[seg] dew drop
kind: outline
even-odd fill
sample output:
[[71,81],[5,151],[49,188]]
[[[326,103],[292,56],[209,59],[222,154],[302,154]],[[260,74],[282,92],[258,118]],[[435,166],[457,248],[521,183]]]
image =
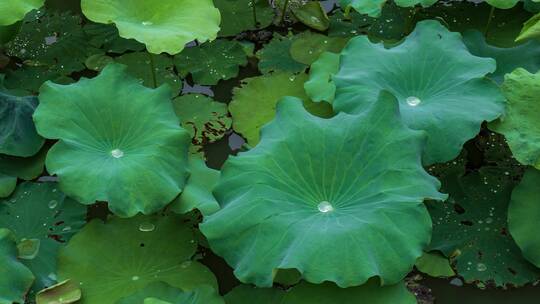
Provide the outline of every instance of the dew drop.
[[323,213],[328,213],[326,212],[332,211],[334,210],[333,206],[327,201],[323,201],[318,204],[318,210]]
[[155,225],[151,223],[141,223],[139,226],[139,230],[142,232],[150,232],[154,231],[155,227]]
[[482,263],[478,263],[476,266],[477,271],[482,272],[487,270],[487,266],[486,265]]
[[51,209],[53,209],[57,207],[58,203],[59,202],[55,200],[52,200],[48,203],[48,207]]
[[153,25],[153,22],[149,21],[144,21],[141,23],[144,27],[145,26]]
[[418,97],[412,96],[406,98],[406,101],[408,105],[413,107],[418,106],[421,102],[421,101]]
[[115,158],[120,158],[124,156],[124,152],[122,150],[118,149],[115,149],[111,151],[111,155]]
[[490,217],[486,218],[485,222],[488,224],[492,223],[493,221],[494,220]]
[[134,281],[135,281],[139,280],[139,276],[132,276],[131,280]]

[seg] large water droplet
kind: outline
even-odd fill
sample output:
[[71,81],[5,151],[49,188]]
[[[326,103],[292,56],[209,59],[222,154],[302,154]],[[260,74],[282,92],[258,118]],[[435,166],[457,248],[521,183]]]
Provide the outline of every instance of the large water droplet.
[[134,281],[135,281],[139,280],[139,276],[132,276],[131,280]]
[[478,263],[476,267],[479,272],[482,272],[487,270],[487,266],[486,265],[482,263]]
[[420,104],[421,102],[421,101],[418,97],[412,96],[406,98],[406,101],[408,105],[414,107]]
[[124,152],[122,150],[118,149],[115,149],[111,151],[111,155],[115,158],[120,158],[124,156]]
[[333,206],[327,201],[323,201],[318,204],[318,210],[323,213],[328,213],[326,212],[332,211],[334,210]]
[[151,223],[141,223],[139,227],[139,230],[142,232],[150,232],[154,231],[155,227],[155,225]]
[[463,282],[462,280],[458,278],[455,278],[451,280],[450,283],[452,285],[460,287],[463,286]]
[[19,255],[18,256],[19,258],[24,259],[31,260],[35,258],[39,252],[40,246],[40,240],[38,239],[22,239],[17,246]]
[[141,23],[144,27],[145,26],[153,25],[153,22],[149,21],[144,21]]
[[50,202],[49,200],[48,207],[51,209],[53,209],[57,207],[58,203],[59,202],[55,200],[51,200]]

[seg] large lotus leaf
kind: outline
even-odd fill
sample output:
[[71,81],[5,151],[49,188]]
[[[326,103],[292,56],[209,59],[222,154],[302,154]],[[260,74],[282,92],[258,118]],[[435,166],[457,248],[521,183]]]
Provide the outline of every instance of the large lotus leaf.
[[536,38],[540,37],[540,13],[539,13],[530,18],[524,25],[522,30],[519,35],[516,39],[516,41],[521,41],[529,39]]
[[49,173],[58,175],[61,189],[70,196],[85,204],[91,204],[97,201],[107,201],[112,212],[122,216],[132,216],[140,212],[147,214],[157,211],[171,201],[180,193],[186,178],[187,152],[189,141],[189,134],[180,125],[170,101],[170,90],[165,86],[154,89],[145,88],[135,79],[128,76],[123,65],[113,64],[107,66],[98,77],[91,79],[83,79],[72,85],[59,85],[49,82],[42,86],[40,94],[40,103],[34,114],[34,118],[38,132],[45,137],[59,140],[51,149],[47,155],[46,166]]
[[193,155],[189,160],[189,166],[190,176],[187,182],[184,190],[176,200],[170,205],[170,210],[177,213],[182,214],[186,213],[194,209],[198,209],[204,216],[211,214],[219,210],[219,205],[212,193],[212,192],[220,177],[220,172],[216,170],[207,167],[203,159]]
[[83,30],[87,35],[89,39],[89,43],[93,46],[101,49],[108,53],[114,53],[121,54],[127,51],[141,51],[145,50],[145,45],[140,43],[133,39],[126,39],[119,36],[118,29],[114,25],[108,24],[87,23],[83,28]]
[[264,74],[272,72],[288,72],[295,73],[304,71],[308,66],[295,60],[291,56],[290,51],[293,41],[293,37],[285,37],[276,33],[271,41],[256,53],[257,58],[259,59],[258,68]]
[[82,0],[81,5],[84,15],[89,19],[95,22],[108,24],[114,23],[118,29],[121,37],[134,39],[145,44],[149,52],[158,54],[164,52],[174,55],[182,51],[185,45],[194,40],[202,42],[215,39],[219,30],[220,16],[219,10],[214,7],[212,0],[162,0],[158,2],[143,0]]
[[253,146],[259,142],[259,133],[262,126],[273,119],[276,109],[276,105],[279,100],[286,96],[291,96],[301,98],[308,111],[319,116],[327,117],[332,115],[332,109],[325,103],[314,103],[310,101],[305,92],[303,86],[308,76],[305,74],[296,75],[287,73],[273,73],[275,74],[243,79],[241,88],[235,88],[233,91],[234,96],[228,107],[233,119],[233,126],[234,130],[240,133],[246,138],[248,143]]
[[339,54],[325,52],[311,65],[309,73],[309,80],[304,83],[304,87],[307,95],[315,102],[325,101],[332,103],[334,99],[336,88],[332,78],[339,70]]
[[[349,6],[353,8],[357,11],[363,14],[373,17],[378,17],[381,13],[383,6],[386,4],[387,0],[339,0],[340,5],[345,8]],[[419,4],[425,7],[433,5],[438,0],[395,0],[395,2],[398,6],[405,7],[411,7]]]
[[114,59],[116,62],[127,65],[127,72],[134,77],[142,81],[142,84],[151,88],[155,88],[164,84],[168,84],[171,89],[172,97],[176,96],[181,92],[182,86],[182,81],[174,71],[174,67],[173,60],[169,57],[163,54],[157,55],[144,52],[136,52],[125,54]]
[[326,52],[339,53],[347,43],[348,39],[340,37],[330,37],[318,33],[314,33],[310,31],[306,31],[296,36],[295,37],[290,49],[291,57],[298,62],[310,65],[323,53]]
[[162,282],[153,282],[144,288],[136,292],[132,295],[124,298],[116,302],[116,304],[146,304],[150,301],[147,299],[156,299],[165,303],[178,304],[225,304],[224,300],[216,293],[215,289],[210,286],[201,286],[191,291],[185,292],[166,283]]
[[284,304],[345,304],[358,303],[381,304],[399,303],[400,304],[412,304],[416,303],[415,297],[408,291],[403,283],[390,286],[380,287],[375,279],[361,286],[342,289],[331,283],[325,283],[318,285],[303,282],[286,291],[273,288],[254,288],[247,285],[240,285],[227,294],[225,297],[227,304],[246,304],[256,298],[259,304],[273,304],[277,303]]
[[221,80],[226,80],[237,76],[239,71],[239,67],[247,64],[247,57],[241,44],[235,41],[221,39],[206,43],[196,47],[186,48],[179,54],[175,56],[175,64],[180,74],[184,77],[191,73],[194,82],[201,85],[215,85]]
[[32,272],[17,259],[18,253],[15,236],[7,229],[0,228],[0,304],[24,303],[25,294],[31,286],[34,279]]
[[540,68],[540,42],[533,40],[523,44],[508,48],[502,48],[490,45],[486,41],[484,35],[478,31],[468,31],[464,33],[464,42],[467,46],[469,50],[473,55],[481,57],[494,58],[497,64],[497,68],[495,72],[491,74],[488,74],[488,77],[494,80],[499,84],[503,82],[505,74],[510,73],[514,70],[519,67],[523,68],[533,73],[538,71]]
[[199,94],[187,94],[173,99],[173,106],[176,114],[179,118],[184,128],[188,130],[191,135],[192,140],[192,144],[198,147],[197,149],[201,150],[203,145],[214,142],[222,138],[231,127],[232,121],[228,113],[227,104],[216,102],[212,98]]
[[0,153],[13,156],[26,157],[35,155],[40,149],[44,143],[44,139],[38,135],[32,119],[32,115],[38,103],[37,98],[32,96],[24,97],[19,97],[6,94],[0,92]]
[[336,282],[341,288],[362,284],[372,277],[379,276],[383,285],[398,283],[409,272],[430,238],[431,223],[423,202],[424,198],[442,199],[446,197],[437,191],[438,181],[425,172],[419,162],[424,134],[407,128],[400,122],[396,98],[385,92],[371,110],[358,115],[341,114],[331,119],[316,117],[307,112],[298,98],[289,97],[280,102],[275,119],[263,128],[261,142],[252,150],[228,159],[214,193],[222,209],[206,218],[200,227],[215,252],[224,257],[240,280],[262,286],[271,286],[276,269],[298,269],[306,280],[313,283],[328,281]]
[[519,68],[510,74],[507,74],[502,89],[507,99],[506,113],[501,119],[489,125],[491,129],[505,135],[514,157],[522,164],[531,165],[540,168],[540,124],[538,123],[540,119],[540,111],[536,109],[540,108],[540,101],[538,97],[540,93],[540,71],[536,74],[532,74],[523,69]]
[[112,217],[105,223],[100,220],[93,220],[71,239],[67,246],[60,251],[59,262],[59,278],[80,282],[83,295],[81,304],[114,304],[117,300],[130,295],[153,282],[162,281],[182,290],[189,291],[194,289],[201,285],[209,285],[216,288],[216,281],[213,275],[206,267],[192,259],[196,251],[197,246],[192,228],[181,217],[172,215],[168,216],[155,215],[153,216],[138,216],[128,219]]
[[465,174],[465,166],[459,165],[448,168],[442,176],[443,190],[449,192],[450,198],[445,202],[429,202],[428,206],[433,222],[433,234],[430,249],[441,251],[447,256],[452,258],[457,274],[463,277],[466,282],[476,283],[480,286],[485,286],[490,283],[500,287],[513,286],[521,286],[527,283],[533,282],[540,278],[540,271],[523,258],[520,250],[508,232],[507,221],[507,211],[512,189],[520,174],[519,170],[511,170],[507,167],[493,166]]
[[510,233],[522,251],[525,258],[538,267],[540,267],[540,241],[538,237],[538,224],[540,221],[540,204],[538,204],[538,187],[540,180],[540,172],[533,168],[531,168],[526,171],[520,184],[513,190],[508,211],[508,222]]
[[22,257],[22,262],[33,272],[36,278],[32,290],[35,292],[56,283],[56,264],[58,249],[75,233],[85,224],[86,208],[74,201],[68,198],[60,191],[55,183],[34,183],[26,182],[19,185],[12,196],[0,202],[0,227],[10,229],[16,237],[21,246],[26,245],[32,249]]
[[38,9],[44,4],[45,0],[13,0],[9,1],[0,1],[0,26],[10,25],[24,18],[27,13],[34,9]]
[[388,90],[398,98],[403,119],[410,128],[427,131],[428,139],[423,159],[426,164],[447,161],[456,157],[460,152],[464,143],[477,134],[483,121],[492,121],[502,114],[505,100],[495,83],[484,78],[486,74],[494,72],[496,67],[494,59],[482,58],[471,55],[462,41],[460,34],[450,32],[437,21],[429,20],[418,23],[416,29],[402,44],[389,49],[380,44],[371,43],[366,36],[362,36],[352,39],[342,53],[339,72],[333,77],[337,90],[336,97],[333,104],[334,110],[357,114],[369,108],[369,105],[377,100],[377,95],[381,89]]
[[12,41],[7,44],[7,54],[22,59],[26,65],[34,67],[46,67],[62,75],[68,75],[73,72],[85,69],[84,61],[87,57],[100,51],[88,43],[88,39],[82,28],[82,17],[68,13],[48,12],[44,10],[31,14],[22,22],[21,29]]
[[[253,30],[265,28],[271,24],[274,17],[274,12],[268,1],[264,0],[214,0],[215,5],[220,11],[222,18],[220,25],[221,29],[218,36],[232,36],[248,30]],[[253,3],[255,3],[255,7],[253,7]]]

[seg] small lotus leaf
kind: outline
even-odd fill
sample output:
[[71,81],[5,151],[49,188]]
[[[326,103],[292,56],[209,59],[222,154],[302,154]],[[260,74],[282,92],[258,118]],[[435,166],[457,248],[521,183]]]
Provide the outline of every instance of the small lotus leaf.
[[113,217],[108,219],[106,223],[96,219],[87,224],[60,252],[59,261],[59,278],[79,282],[83,295],[81,304],[114,304],[120,299],[128,296],[144,288],[150,283],[162,281],[186,291],[190,291],[202,285],[209,285],[214,288],[218,287],[213,274],[203,265],[192,259],[196,251],[197,246],[192,229],[181,217],[172,215],[168,216],[157,215],[153,216],[138,216],[128,219],[124,219]]
[[415,267],[421,272],[433,277],[447,277],[454,276],[455,273],[450,264],[449,259],[436,252],[425,252],[416,262]]
[[45,0],[14,0],[10,1],[4,1],[0,2],[0,26],[11,25],[18,21],[23,19],[27,13],[34,9],[38,9],[44,4]]
[[118,29],[121,37],[134,39],[145,44],[149,52],[157,54],[164,52],[174,55],[182,51],[185,45],[194,40],[198,40],[202,42],[215,39],[219,30],[220,16],[219,10],[214,7],[212,0],[162,0],[157,2],[144,0],[82,0],[81,5],[84,15],[89,19],[95,22],[108,24],[114,23]]
[[0,304],[24,303],[25,295],[32,284],[34,277],[31,271],[17,259],[18,252],[16,244],[16,238],[8,229],[0,228]]
[[397,100],[388,93],[384,93],[371,110],[359,115],[340,114],[331,119],[319,118],[308,113],[298,98],[288,97],[279,103],[276,118],[262,129],[262,141],[253,149],[228,159],[214,193],[222,209],[206,218],[200,227],[214,252],[222,256],[235,270],[235,275],[242,281],[266,287],[271,286],[276,269],[298,269],[306,280],[313,283],[332,281],[343,287],[359,285],[375,276],[379,276],[383,285],[395,284],[401,280],[409,271],[429,241],[431,223],[423,202],[424,198],[442,199],[446,197],[437,191],[438,181],[425,172],[420,163],[420,155],[424,133],[406,128],[399,119]]
[[85,204],[91,204],[97,201],[108,201],[110,210],[122,216],[132,216],[140,212],[147,214],[157,211],[172,201],[181,191],[186,178],[187,152],[189,141],[189,133],[181,128],[170,101],[171,91],[165,86],[154,89],[145,88],[135,79],[128,76],[124,65],[112,64],[106,67],[97,78],[83,79],[74,84],[65,86],[48,82],[41,88],[39,105],[34,114],[34,118],[38,132],[46,138],[60,139],[51,149],[47,156],[46,165],[49,173],[58,175],[61,189],[70,196]]
[[[218,36],[233,36],[245,31],[266,28],[271,24],[274,17],[274,12],[268,1],[264,0],[214,0],[215,5],[220,11],[222,18],[220,25],[221,29]],[[255,3],[255,7],[252,7],[253,3]]]
[[516,41],[523,41],[529,39],[536,38],[540,37],[540,13],[539,13],[530,18],[524,25],[522,30],[519,35],[516,39]]
[[259,59],[258,68],[264,74],[272,72],[286,72],[295,73],[304,71],[308,66],[295,60],[291,56],[290,51],[294,38],[282,36],[276,33],[271,41],[256,53],[257,58]]
[[12,176],[6,175],[2,173],[0,173],[0,198],[3,198],[9,196],[15,189],[17,182],[17,178]]
[[505,100],[495,83],[484,78],[486,74],[494,72],[496,67],[494,60],[471,55],[463,43],[459,34],[450,32],[437,21],[429,20],[418,23],[414,32],[401,44],[392,48],[386,48],[381,44],[372,44],[365,35],[352,39],[341,55],[339,72],[333,77],[337,90],[336,97],[333,104],[335,111],[344,111],[350,113],[360,113],[365,109],[369,109],[369,105],[377,100],[377,95],[381,89],[388,90],[398,98],[403,119],[410,128],[427,131],[428,139],[423,158],[426,164],[448,161],[456,157],[460,152],[464,143],[477,134],[483,121],[491,121],[502,115]]
[[74,303],[80,300],[82,295],[81,290],[79,284],[76,283],[69,280],[66,280],[59,283],[48,288],[44,289],[40,291],[36,294],[36,304],[67,304]]
[[290,52],[293,59],[301,63],[309,65],[313,63],[322,53],[327,52],[339,53],[347,43],[348,39],[340,37],[330,37],[317,33],[306,31],[294,37],[294,41],[291,45]]
[[116,302],[116,304],[143,304],[152,303],[191,304],[225,304],[224,300],[219,296],[213,287],[209,286],[203,285],[191,291],[183,291],[164,282],[152,282],[143,289],[136,292],[132,295],[124,298]]
[[325,52],[311,65],[309,73],[309,80],[304,83],[304,87],[307,95],[315,102],[325,101],[332,103],[334,99],[336,88],[332,78],[339,70],[339,54]]
[[330,23],[327,15],[324,9],[319,1],[310,1],[297,8],[295,7],[291,9],[294,15],[299,21],[308,26],[319,31],[324,31],[328,29]]

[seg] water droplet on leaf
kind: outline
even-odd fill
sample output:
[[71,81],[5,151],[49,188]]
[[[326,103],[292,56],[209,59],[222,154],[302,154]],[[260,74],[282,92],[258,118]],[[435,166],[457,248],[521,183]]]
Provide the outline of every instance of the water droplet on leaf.
[[115,158],[120,158],[124,156],[124,152],[122,150],[118,149],[115,149],[111,151],[111,155]]
[[420,104],[421,102],[421,101],[418,97],[412,96],[406,98],[406,101],[409,106],[413,106],[414,107]]
[[323,201],[318,204],[318,210],[323,213],[328,213],[326,212],[332,211],[334,210],[333,206],[327,201]]
[[139,230],[142,232],[150,232],[154,231],[155,227],[155,225],[151,223],[141,223],[139,227]]

